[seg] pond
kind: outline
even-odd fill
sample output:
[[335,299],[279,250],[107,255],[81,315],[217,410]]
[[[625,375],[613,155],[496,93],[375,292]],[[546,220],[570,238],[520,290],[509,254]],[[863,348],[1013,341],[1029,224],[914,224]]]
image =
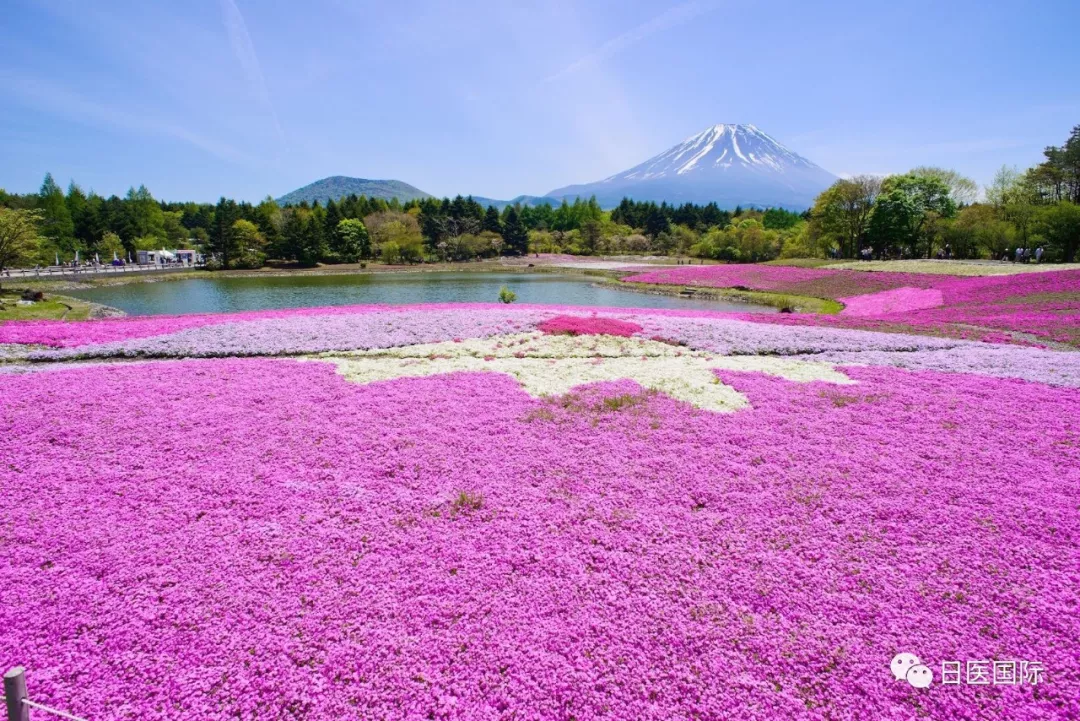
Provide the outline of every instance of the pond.
[[698,309],[732,312],[777,312],[773,307],[647,294],[618,290],[598,284],[595,279],[546,273],[452,272],[398,272],[339,275],[299,275],[204,278],[127,284],[67,293],[73,296],[120,309],[131,315],[146,315],[225,312],[295,307],[365,304],[396,304],[462,302],[497,302],[500,288],[505,285],[517,294],[517,303],[527,303],[646,308]]

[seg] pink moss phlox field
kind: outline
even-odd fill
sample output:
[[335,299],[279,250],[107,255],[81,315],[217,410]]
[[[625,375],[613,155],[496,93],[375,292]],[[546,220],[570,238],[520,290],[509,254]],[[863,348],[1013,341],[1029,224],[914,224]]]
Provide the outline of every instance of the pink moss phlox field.
[[640,325],[626,321],[594,315],[586,317],[565,315],[558,315],[542,322],[538,325],[538,329],[548,334],[591,335],[602,334],[625,337],[629,337],[642,330]]
[[841,313],[842,315],[867,316],[911,311],[941,306],[943,302],[942,290],[903,287],[897,289],[864,295],[838,298],[845,306]]
[[[571,401],[532,399],[505,375],[468,373],[358,385],[337,376],[331,364],[278,359],[212,359],[88,366],[0,376],[0,435],[20,442],[0,444],[0,665],[25,664],[35,699],[91,719],[368,718],[518,719],[1062,719],[1080,716],[1080,614],[1076,605],[1080,563],[1080,391],[974,375],[877,368],[845,368],[857,385],[794,383],[754,373],[717,373],[753,404],[730,415],[700,411],[659,394],[612,411],[603,398],[641,392],[628,380],[579,388]],[[888,662],[900,650],[917,653],[939,677],[941,660],[1032,660],[1047,668],[1040,686],[912,686],[892,678]]]
[[[734,287],[843,300],[892,291],[905,287],[941,292],[942,303],[938,307],[882,310],[882,314],[844,313],[835,316],[804,314],[768,315],[744,314],[739,316],[752,322],[785,325],[816,325],[908,333],[924,333],[991,342],[1030,343],[1024,335],[1059,343],[1080,345],[1080,271],[1073,270],[1003,276],[973,277],[751,265],[683,267],[629,276],[626,281],[718,287]],[[857,303],[873,302],[865,297]],[[1020,334],[1017,338],[1004,332]]]

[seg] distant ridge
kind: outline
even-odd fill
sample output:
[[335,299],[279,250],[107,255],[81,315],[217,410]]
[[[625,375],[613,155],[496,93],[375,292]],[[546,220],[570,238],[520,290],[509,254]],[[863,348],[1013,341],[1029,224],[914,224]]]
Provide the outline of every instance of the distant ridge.
[[[312,203],[317,200],[323,206],[331,199],[337,201],[351,194],[390,201],[396,197],[400,202],[435,197],[409,184],[398,180],[381,180],[358,178],[346,176],[332,176],[314,182],[275,199],[280,205],[289,204],[296,205],[302,202]],[[546,197],[521,195],[509,200],[499,200],[473,195],[474,200],[485,207],[492,205],[501,211],[505,206],[519,204],[523,205],[558,204],[557,200]]]
[[472,196],[475,201],[485,207],[490,205],[501,211],[507,206],[514,205],[528,206],[547,205],[557,205],[561,202],[557,199],[544,196],[520,195],[512,199],[508,200],[500,200],[477,196]]
[[560,199],[587,198],[594,195],[603,208],[614,207],[624,196],[639,201],[706,204],[712,202],[729,209],[737,206],[780,207],[800,210],[810,207],[818,194],[836,181],[837,177],[787,148],[752,124],[719,124],[710,127],[667,150],[634,167],[597,182],[568,186],[551,191],[546,197]]

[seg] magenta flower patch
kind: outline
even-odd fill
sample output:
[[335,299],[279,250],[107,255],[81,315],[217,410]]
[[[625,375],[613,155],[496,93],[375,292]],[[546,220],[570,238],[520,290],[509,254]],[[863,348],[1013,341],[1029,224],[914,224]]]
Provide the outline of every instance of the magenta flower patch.
[[559,315],[542,322],[537,326],[541,331],[550,334],[585,335],[607,335],[629,337],[642,330],[641,326],[635,323],[611,318],[592,316],[586,317],[563,315]]

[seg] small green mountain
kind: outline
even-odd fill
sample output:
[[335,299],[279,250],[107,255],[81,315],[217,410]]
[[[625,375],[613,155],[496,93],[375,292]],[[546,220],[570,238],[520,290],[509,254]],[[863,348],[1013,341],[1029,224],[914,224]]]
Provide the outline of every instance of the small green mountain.
[[284,195],[276,199],[279,204],[298,204],[303,201],[311,203],[317,200],[324,205],[330,199],[337,200],[352,194],[387,200],[395,198],[402,202],[414,199],[424,199],[432,196],[413,186],[398,180],[389,180],[367,179],[344,176],[332,176],[314,182]]

